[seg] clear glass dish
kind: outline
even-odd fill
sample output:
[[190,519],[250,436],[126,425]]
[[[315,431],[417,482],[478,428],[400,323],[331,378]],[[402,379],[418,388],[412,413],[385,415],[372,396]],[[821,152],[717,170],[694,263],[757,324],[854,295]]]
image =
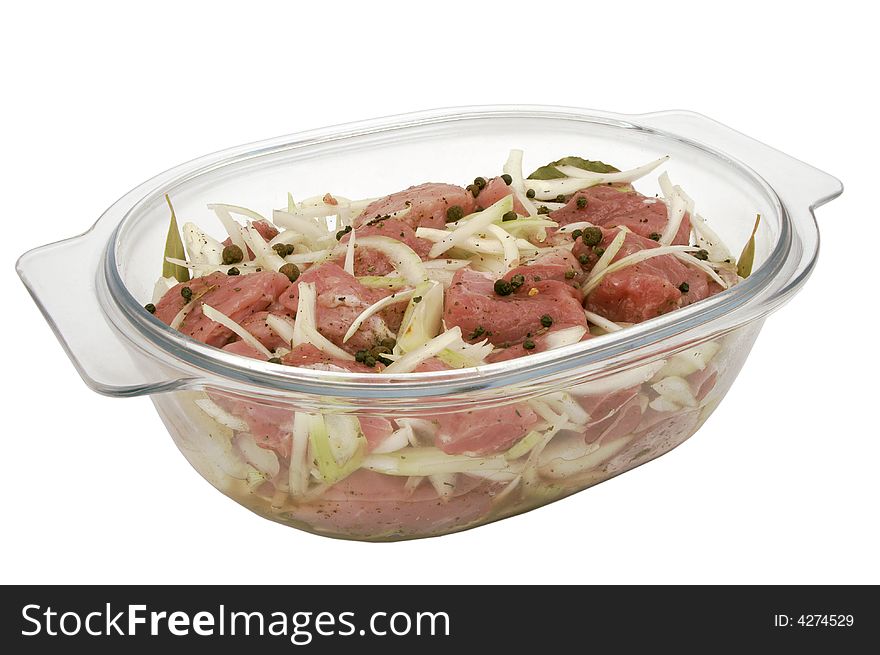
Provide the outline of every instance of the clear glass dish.
[[[664,454],[695,433],[721,400],[738,373],[765,319],[803,285],[817,260],[819,237],[812,210],[842,193],[837,179],[700,115],[680,111],[627,116],[569,108],[522,106],[491,106],[430,111],[334,127],[229,149],[176,167],[136,187],[108,209],[87,233],[25,253],[16,269],[88,386],[111,397],[149,394],[179,448],[200,474],[225,494],[264,517],[319,534],[365,540],[393,540],[445,534],[527,511],[605,480]],[[739,285],[701,302],[623,330],[571,346],[478,368],[392,376],[298,369],[235,356],[183,336],[142,310],[159,273],[167,223],[164,193],[172,195],[178,216],[198,222],[208,221],[207,202],[228,202],[265,211],[285,204],[287,190],[302,195],[332,190],[350,197],[373,197],[426,181],[462,181],[500,168],[510,148],[521,148],[535,165],[570,153],[608,160],[623,169],[671,154],[666,169],[694,198],[724,241],[736,248],[747,241],[756,212],[761,214],[754,273]],[[359,468],[342,479],[320,479],[312,465],[315,453],[309,430],[354,427],[369,435],[405,428],[423,443],[463,431],[485,429],[512,414],[534,413],[542,430],[507,436],[514,447],[492,453],[437,456],[431,448],[366,453]],[[661,381],[685,389],[677,403],[657,402]],[[276,449],[254,448],[255,436],[270,434]],[[644,194],[658,191],[647,178],[636,185]],[[218,421],[203,408],[221,407],[228,414]]]

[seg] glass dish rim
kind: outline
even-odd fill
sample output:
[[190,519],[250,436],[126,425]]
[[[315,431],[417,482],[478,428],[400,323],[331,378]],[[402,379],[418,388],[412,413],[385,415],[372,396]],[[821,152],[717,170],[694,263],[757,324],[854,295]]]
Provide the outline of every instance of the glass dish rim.
[[[577,108],[534,105],[488,105],[437,109],[367,120],[297,133],[225,149],[179,165],[138,186],[109,209],[102,218],[119,217],[106,245],[99,273],[109,292],[100,301],[108,317],[118,313],[120,319],[112,320],[118,330],[146,350],[126,329],[132,327],[163,355],[172,357],[165,365],[179,364],[252,387],[340,397],[367,398],[433,397],[522,384],[549,376],[579,371],[669,341],[684,334],[717,323],[717,332],[724,332],[770,312],[786,295],[801,285],[810,272],[815,256],[803,272],[794,279],[780,279],[797,233],[784,204],[766,180],[746,164],[696,140],[637,123],[640,115],[625,115]],[[145,311],[123,282],[116,258],[117,236],[130,220],[135,219],[141,206],[205,173],[262,156],[375,134],[469,119],[522,118],[570,120],[650,133],[685,144],[737,170],[762,191],[780,219],[780,231],[768,259],[746,280],[713,297],[618,332],[557,349],[480,367],[400,375],[325,371],[273,364],[224,352],[175,331]],[[741,321],[721,326],[722,320],[752,304],[756,312],[741,316]]]

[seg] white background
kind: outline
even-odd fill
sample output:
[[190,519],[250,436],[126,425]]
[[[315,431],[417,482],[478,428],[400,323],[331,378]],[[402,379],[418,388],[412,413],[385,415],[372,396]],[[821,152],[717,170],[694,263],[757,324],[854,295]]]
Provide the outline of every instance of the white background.
[[[845,3],[673,3],[507,2],[273,3],[262,2],[16,3],[5,10],[1,57],[3,233],[8,262],[2,273],[4,367],[0,582],[392,583],[880,582],[878,524],[877,342],[877,179],[876,24]],[[768,321],[743,372],[725,401],[697,436],[666,457],[583,493],[529,514],[453,536],[391,545],[349,543],[316,537],[260,519],[213,490],[180,456],[147,398],[119,400],[98,396],[85,388],[13,271],[13,259],[27,249],[84,231],[124,191],[174,164],[227,146],[351,120],[449,105],[520,102],[570,105],[633,113],[678,108],[697,110],[840,177],[847,188],[842,197],[817,211],[823,237],[821,263],[801,294]]]

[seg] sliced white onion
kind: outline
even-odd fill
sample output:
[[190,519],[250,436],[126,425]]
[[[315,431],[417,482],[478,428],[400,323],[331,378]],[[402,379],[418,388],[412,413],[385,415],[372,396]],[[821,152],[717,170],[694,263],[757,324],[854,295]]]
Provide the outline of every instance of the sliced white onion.
[[229,317],[204,302],[201,304],[203,314],[212,321],[219,323],[233,332],[241,338],[246,343],[261,353],[268,359],[274,355],[257,339],[248,331]]
[[694,396],[689,384],[685,379],[677,376],[669,376],[651,385],[652,389],[666,399],[679,405],[690,407],[695,407],[699,404]]
[[601,275],[606,268],[610,265],[612,261],[624,244],[628,230],[624,227],[622,227],[593,267],[590,272],[585,283],[588,284],[593,279]]
[[220,221],[227,233],[232,243],[240,248],[245,258],[247,258],[247,245],[241,234],[242,226],[232,218],[231,214],[227,206],[218,204],[208,204],[208,209],[212,210]]
[[623,329],[621,326],[598,314],[585,310],[585,315],[588,321],[608,332],[614,332]]
[[580,326],[574,326],[558,330],[548,333],[545,337],[545,341],[549,350],[578,343],[587,332],[587,328]]
[[505,213],[512,210],[513,204],[512,197],[508,195],[482,211],[472,215],[467,221],[461,221],[459,225],[442,240],[434,244],[429,253],[429,257],[434,258],[440,257],[444,253],[469,237],[484,232],[489,225],[500,220]]
[[643,177],[668,160],[670,156],[665,156],[639,167],[615,173],[597,173],[581,169],[573,166],[561,165],[554,168],[568,177],[549,180],[534,180],[528,179],[524,181],[526,188],[534,191],[536,199],[549,200],[559,195],[568,195],[583,189],[601,184],[630,183]]
[[410,445],[414,439],[412,427],[407,424],[393,432],[375,448],[373,449],[372,453],[377,454],[383,454],[397,451]]
[[318,225],[312,218],[306,216],[301,213],[294,213],[278,210],[273,210],[273,221],[277,226],[292,230],[304,236],[308,239],[314,241],[320,240],[332,235],[327,228]]
[[247,431],[249,428],[248,424],[240,418],[228,412],[208,398],[195,399],[195,404],[205,413],[219,423],[233,430],[240,431]]
[[687,201],[680,192],[679,194],[677,188],[674,188],[672,197],[667,199],[667,222],[659,240],[660,245],[671,245],[678,232],[687,210]]
[[188,256],[189,261],[197,264],[218,265],[222,265],[222,253],[224,246],[218,241],[205,233],[192,223],[187,222],[182,228],[183,240]]
[[402,291],[396,292],[379,300],[368,307],[360,314],[355,318],[350,327],[343,338],[343,343],[347,342],[357,331],[364,322],[369,318],[387,307],[407,300],[413,296],[415,289],[409,289]]
[[515,238],[501,227],[494,224],[490,224],[487,229],[494,236],[498,239],[503,251],[503,257],[505,266],[509,269],[516,267],[519,263],[519,250],[517,247]]
[[638,386],[654,377],[665,365],[667,360],[661,359],[650,363],[578,384],[568,389],[569,394],[579,396],[598,396]]
[[718,234],[711,229],[704,218],[699,214],[692,214],[691,219],[692,227],[696,236],[697,245],[706,250],[709,256],[709,260],[713,262],[734,262],[735,260],[731,253]]
[[[728,282],[721,277],[710,264],[691,255],[686,251],[678,251],[673,254],[680,260],[685,263],[702,271],[717,283],[724,289],[730,288]],[[698,247],[691,247],[690,250],[698,250]]]
[[289,469],[288,473],[289,495],[295,499],[306,494],[309,484],[309,456],[308,458],[310,416],[302,412],[295,412],[291,435],[291,452]]
[[429,341],[422,346],[404,355],[383,370],[384,373],[407,373],[411,372],[420,364],[424,361],[436,355],[457,341],[462,337],[460,327],[456,326],[451,329],[444,332]]
[[510,185],[513,189],[515,195],[529,216],[537,215],[537,210],[535,204],[527,197],[522,170],[523,151],[519,149],[511,149],[507,160],[503,167],[503,172],[511,176],[512,180]]
[[280,471],[280,465],[277,455],[272,451],[268,449],[260,447],[255,441],[252,435],[245,433],[239,433],[234,440],[235,444],[244,456],[245,460],[260,471],[266,474],[271,478],[275,477]]
[[577,222],[571,223],[558,228],[557,233],[569,233],[575,230],[583,230],[590,227],[594,226],[593,224],[587,221],[581,221]]
[[589,278],[582,288],[583,293],[587,295],[593,291],[599,284],[605,276],[654,257],[669,255],[675,255],[689,251],[694,251],[699,249],[693,246],[661,246],[656,248],[649,248],[635,252],[609,265],[598,274]]
[[354,276],[354,265],[356,242],[355,230],[351,230],[345,256],[343,270],[353,276]]
[[197,300],[194,299],[185,304],[172,320],[168,327],[178,331],[186,317],[193,309]]
[[403,242],[384,236],[361,237],[357,247],[374,249],[388,257],[397,272],[407,280],[410,284],[414,286],[427,279],[424,267],[419,255]]

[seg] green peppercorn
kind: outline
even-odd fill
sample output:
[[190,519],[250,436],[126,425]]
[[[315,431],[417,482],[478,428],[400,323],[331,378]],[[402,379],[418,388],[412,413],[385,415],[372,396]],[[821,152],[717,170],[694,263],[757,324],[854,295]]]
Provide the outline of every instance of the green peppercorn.
[[553,322],[552,317],[547,314],[541,316],[540,320],[542,327],[548,328],[552,326]]
[[510,295],[514,291],[514,287],[507,281],[502,279],[498,279],[494,284],[494,290],[497,295],[504,296]]
[[236,276],[240,275],[240,270],[236,267],[232,266],[227,272],[227,275],[232,276]]
[[364,350],[360,350],[355,353],[355,361],[361,363],[363,363],[367,354],[368,353]]
[[281,358],[276,357],[272,357],[267,360],[268,363],[278,364],[282,364],[283,363]]
[[417,304],[421,302],[422,300],[422,296],[417,296],[412,298],[412,300],[414,304]]
[[650,232],[649,238],[654,241],[659,241],[662,235],[660,233],[656,232],[652,232],[651,234]]
[[678,287],[679,290],[683,293],[688,293],[689,291],[689,284],[686,282],[682,282]]
[[558,194],[555,199],[555,202],[562,203],[566,202],[565,201],[565,195],[563,194]]
[[290,281],[293,282],[297,280],[300,274],[300,268],[295,264],[291,263],[287,263],[279,268],[279,272],[284,275],[287,276]]
[[530,199],[531,199],[535,198],[536,193],[534,189],[528,189],[526,192],[526,197]]
[[586,207],[587,203],[587,198],[583,196],[581,196],[577,198],[576,204],[579,209],[582,209]]
[[544,205],[542,205],[537,208],[537,214],[540,215],[546,215],[550,213],[550,211],[548,207]]
[[487,183],[486,179],[482,177],[476,177],[474,180],[474,185],[478,187],[481,190],[486,187]]
[[446,212],[446,218],[447,222],[451,222],[459,220],[464,216],[464,212],[461,206],[457,205],[453,205],[448,208]]
[[531,350],[535,349],[536,345],[534,341],[530,339],[526,339],[523,343],[523,348],[526,350]]
[[696,259],[704,261],[708,260],[708,253],[704,248],[693,253],[692,254]]
[[291,244],[278,243],[273,246],[273,249],[279,256],[284,257],[288,256],[294,253],[295,247]]
[[188,286],[183,286],[180,291],[182,297],[188,302],[192,299],[193,294],[192,289]]
[[584,244],[588,246],[596,246],[601,242],[603,237],[601,229],[595,226],[591,226],[584,229],[582,233],[582,239]]
[[566,271],[564,275],[566,279],[572,279],[575,277],[576,273],[573,269],[570,269]]
[[469,339],[474,340],[480,337],[485,333],[485,329],[481,326],[477,326],[472,332],[469,336]]
[[605,249],[601,247],[595,247],[593,250],[595,254],[597,257],[601,257],[605,253]]
[[589,263],[589,259],[588,255],[584,254],[582,254],[578,256],[578,260],[581,265],[585,266]]
[[573,240],[577,240],[583,234],[583,230],[580,229],[576,229],[572,231],[572,238]]
[[367,354],[364,359],[364,364],[369,367],[375,367],[377,359],[371,354]]
[[502,217],[502,221],[510,221],[515,220],[519,217],[518,216],[515,211],[509,211],[505,213],[504,213]]
[[510,280],[510,284],[513,289],[517,289],[523,285],[525,281],[524,275],[520,274],[512,276]]
[[341,230],[338,231],[335,236],[337,241],[340,241],[343,236],[350,232],[351,232],[352,228],[351,226],[347,226]]
[[244,257],[243,252],[239,246],[235,245],[228,245],[223,248],[222,255],[222,262],[225,266],[242,262]]
[[390,338],[385,338],[380,341],[380,345],[390,349],[393,349],[396,345],[395,339],[388,337]]
[[512,178],[508,173],[507,175],[506,173],[501,175],[501,179],[505,182],[506,185],[510,185],[512,182]]
[[156,313],[156,306],[152,303],[147,303],[144,307],[146,311],[152,314]]
[[471,193],[472,196],[476,198],[479,194],[481,190],[482,189],[475,184],[471,184],[466,187],[466,190]]

